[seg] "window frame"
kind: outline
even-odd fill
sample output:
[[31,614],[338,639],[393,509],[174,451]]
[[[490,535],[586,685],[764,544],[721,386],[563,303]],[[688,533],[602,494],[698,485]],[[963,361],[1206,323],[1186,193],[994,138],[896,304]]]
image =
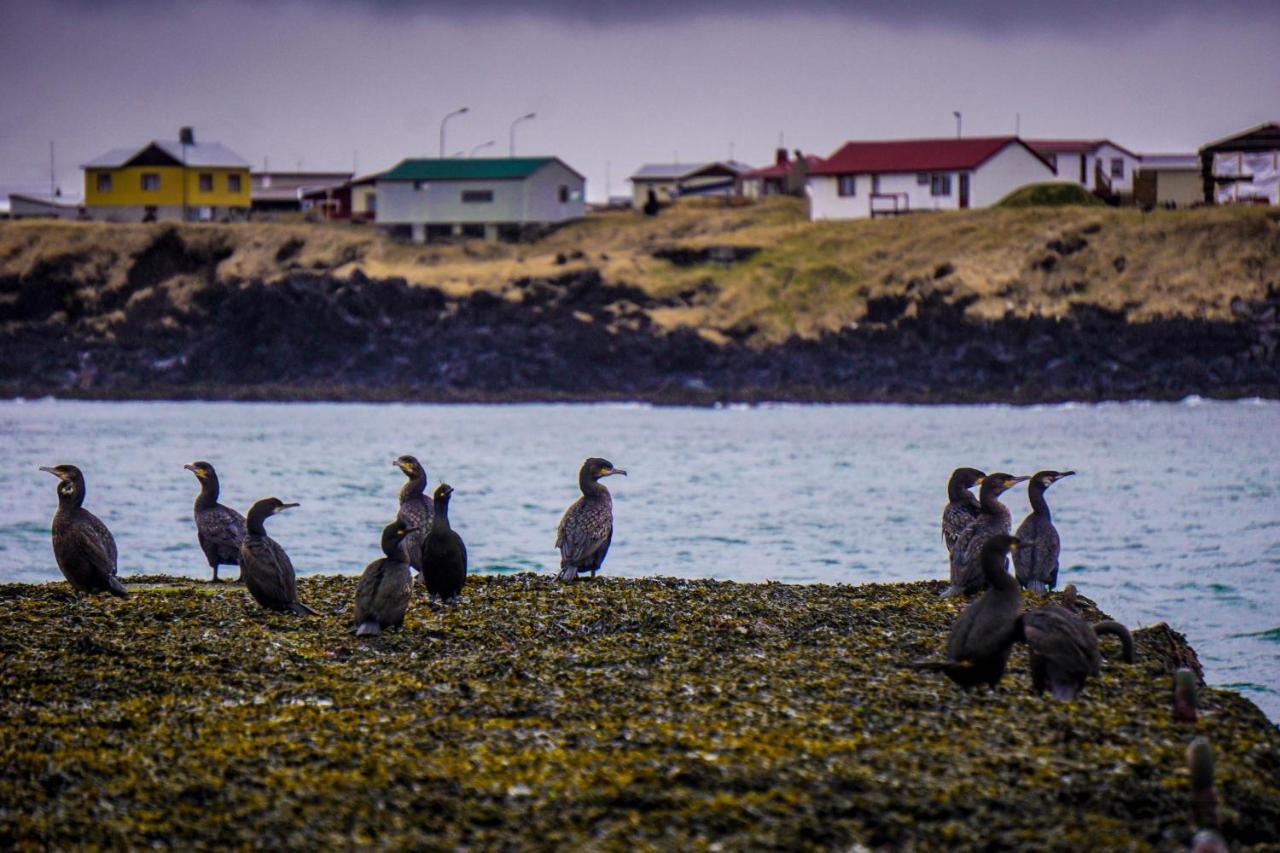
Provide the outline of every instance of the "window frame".
[[243,185],[242,176],[238,174],[227,174],[227,191],[231,193],[241,193],[243,190]]
[[952,173],[932,173],[930,176],[930,193],[931,197],[950,197],[952,194]]
[[1124,157],[1111,157],[1109,165],[1109,178],[1123,180],[1125,175],[1124,161]]
[[214,192],[214,177],[212,172],[202,172],[197,174],[197,191],[201,193],[210,193]]
[[857,180],[858,176],[855,172],[854,174],[844,174],[837,176],[837,192],[839,197],[856,197],[857,193]]
[[140,175],[140,187],[142,192],[159,192],[161,185],[160,173],[150,172],[142,172]]
[[108,172],[100,172],[96,174],[96,192],[100,194],[110,194],[113,190],[113,175]]
[[460,201],[464,204],[489,204],[493,203],[495,194],[493,189],[463,189],[460,194]]

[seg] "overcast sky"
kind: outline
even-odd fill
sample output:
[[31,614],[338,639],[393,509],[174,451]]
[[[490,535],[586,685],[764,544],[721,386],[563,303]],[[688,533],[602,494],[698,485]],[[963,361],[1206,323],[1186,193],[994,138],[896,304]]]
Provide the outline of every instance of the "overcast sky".
[[455,107],[471,111],[448,122],[447,150],[506,155],[511,119],[536,111],[517,131],[518,154],[556,154],[587,177],[590,198],[628,192],[627,177],[643,162],[696,161],[734,157],[757,165],[769,161],[778,142],[827,156],[846,139],[954,135],[957,109],[967,136],[1012,133],[1018,120],[1024,137],[1107,137],[1138,152],[1188,152],[1213,139],[1280,116],[1280,2],[1162,0],[1057,2],[1005,0],[925,0],[921,2],[710,0],[639,2],[576,0],[473,0],[461,4],[420,0],[296,0],[285,2],[158,0],[0,0],[0,187],[48,188],[50,140],[56,143],[57,180],[66,193],[82,193],[79,164],[107,150],[173,137],[182,125],[194,126],[199,140],[222,142],[259,168],[379,171],[407,156],[436,156],[440,120]]

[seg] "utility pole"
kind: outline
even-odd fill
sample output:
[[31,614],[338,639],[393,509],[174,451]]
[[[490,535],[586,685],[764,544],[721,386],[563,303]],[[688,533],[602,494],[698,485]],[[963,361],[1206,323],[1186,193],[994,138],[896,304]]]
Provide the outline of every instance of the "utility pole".
[[55,142],[50,139],[50,199],[54,199],[56,192],[56,171],[55,148]]
[[953,115],[956,121],[956,137],[957,139],[961,138],[961,112],[957,111],[953,111]]
[[1015,113],[1015,136],[1020,137],[1020,112]]
[[439,156],[442,160],[445,156],[445,133],[446,123],[455,116],[464,114],[469,112],[469,108],[464,106],[445,115],[440,124],[439,131]]
[[511,122],[509,133],[509,157],[515,157],[515,128],[520,122],[536,118],[536,113],[531,112],[517,118]]

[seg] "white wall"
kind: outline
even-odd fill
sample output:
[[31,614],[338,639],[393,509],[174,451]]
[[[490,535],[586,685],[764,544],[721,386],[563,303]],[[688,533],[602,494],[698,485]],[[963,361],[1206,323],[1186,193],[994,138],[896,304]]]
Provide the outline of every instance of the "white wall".
[[[1101,160],[1103,174],[1108,177],[1113,193],[1128,195],[1132,193],[1134,174],[1140,165],[1140,160],[1108,143],[1100,146],[1095,153],[1097,159]],[[1110,169],[1113,158],[1121,159],[1124,164],[1124,172],[1122,178],[1112,178]],[[1090,190],[1093,183],[1093,166],[1091,162],[1090,167]]]
[[[377,184],[378,204],[377,221],[382,224],[491,224],[557,222],[585,216],[585,181],[554,159],[525,179],[412,182],[379,180]],[[488,202],[462,202],[462,192],[485,191],[493,192],[493,200]],[[570,200],[564,203],[559,202],[559,188],[562,184],[569,187]]]
[[1047,164],[1025,147],[1012,143],[983,163],[975,172],[971,181],[970,207],[986,207],[993,204],[1015,189],[1033,183],[1052,182],[1059,179]]

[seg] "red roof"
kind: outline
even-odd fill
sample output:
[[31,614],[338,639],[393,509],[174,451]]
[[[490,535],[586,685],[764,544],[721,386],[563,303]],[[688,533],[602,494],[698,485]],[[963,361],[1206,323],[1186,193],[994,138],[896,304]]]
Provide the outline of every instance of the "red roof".
[[1062,153],[1086,153],[1091,152],[1103,145],[1109,145],[1123,152],[1135,157],[1138,155],[1107,139],[1082,140],[1078,139],[1055,140],[1041,139],[1033,140],[1026,140],[1026,144],[1036,152],[1043,155]]
[[[742,174],[741,178],[781,178],[788,174],[796,161],[792,160],[784,163],[776,163],[772,165],[752,170]],[[819,167],[824,161],[816,155],[804,155],[804,159],[807,163],[811,172]]]
[[1026,144],[1014,136],[997,137],[982,137],[848,142],[816,168],[812,170],[812,174],[823,175],[942,171],[974,169],[1008,146]]

